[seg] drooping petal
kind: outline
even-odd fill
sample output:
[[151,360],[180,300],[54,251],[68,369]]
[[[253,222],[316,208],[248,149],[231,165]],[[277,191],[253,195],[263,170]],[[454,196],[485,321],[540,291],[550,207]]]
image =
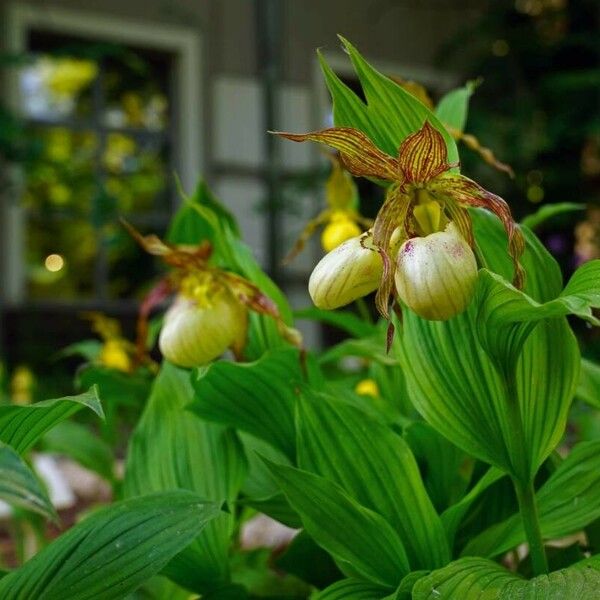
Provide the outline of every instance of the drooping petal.
[[403,191],[401,186],[396,185],[389,190],[385,201],[376,218],[373,229],[373,242],[382,257],[383,265],[383,271],[380,285],[375,298],[376,307],[381,315],[389,319],[389,301],[394,285],[395,256],[391,255],[393,251],[391,247],[392,235],[397,227],[404,227],[410,204],[410,199]]
[[508,249],[514,265],[514,273],[513,284],[518,288],[522,288],[524,281],[524,272],[520,264],[519,260],[525,249],[525,241],[517,225],[514,221],[508,205],[502,198],[486,190],[475,182],[461,175],[445,174],[430,183],[429,187],[433,193],[451,198],[460,205],[486,208],[498,216],[502,222],[508,237]]
[[449,169],[447,150],[446,144],[440,132],[426,120],[421,129],[407,137],[402,143],[399,149],[398,160],[401,169],[407,181],[413,183],[426,183],[438,175]]
[[304,248],[307,242],[312,236],[318,228],[328,222],[331,216],[332,211],[329,208],[320,213],[314,218],[307,223],[296,240],[293,247],[284,258],[282,262],[285,265],[290,263]]
[[296,142],[313,141],[327,145],[339,151],[344,165],[354,176],[371,177],[391,181],[398,181],[402,179],[398,164],[398,160],[388,155],[375,146],[365,134],[358,130],[346,127],[331,128],[304,134],[297,134],[285,132],[272,132]]

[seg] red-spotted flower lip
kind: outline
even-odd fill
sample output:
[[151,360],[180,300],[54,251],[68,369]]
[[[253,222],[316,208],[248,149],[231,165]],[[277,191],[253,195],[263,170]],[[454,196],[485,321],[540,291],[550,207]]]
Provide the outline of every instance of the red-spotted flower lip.
[[512,217],[509,207],[503,199],[488,191],[472,180],[452,171],[455,166],[448,163],[447,147],[441,133],[426,120],[421,129],[404,139],[395,158],[379,149],[362,131],[349,127],[337,127],[301,134],[282,132],[273,133],[297,142],[312,141],[327,145],[337,150],[344,165],[353,175],[378,179],[390,182],[385,201],[378,213],[373,228],[373,240],[381,255],[384,263],[384,271],[376,299],[377,307],[382,315],[389,317],[389,298],[393,289],[393,277],[394,265],[388,254],[392,234],[397,227],[402,227],[407,235],[411,232],[410,222],[412,218],[413,199],[410,191],[415,188],[423,188],[443,206],[448,218],[454,222],[462,235],[474,247],[474,239],[467,207],[484,207],[500,217],[508,237],[508,251],[513,261],[515,286],[523,287],[524,273],[519,261],[525,246],[524,239]]

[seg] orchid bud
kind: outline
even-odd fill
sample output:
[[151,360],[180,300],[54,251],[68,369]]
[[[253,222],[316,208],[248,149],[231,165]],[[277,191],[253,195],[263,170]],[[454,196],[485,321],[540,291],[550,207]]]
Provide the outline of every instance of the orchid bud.
[[349,239],[324,256],[314,269],[309,280],[309,293],[314,303],[318,308],[330,310],[346,305],[353,301],[374,291],[379,285],[383,268],[382,260],[377,250],[373,247],[371,235],[363,235]]
[[245,338],[247,325],[247,310],[227,290],[222,290],[207,301],[200,302],[180,293],[165,315],[164,322],[159,339],[159,347],[164,357],[178,366],[191,367],[203,365],[217,358],[229,348],[240,345],[241,338]]
[[431,320],[446,320],[463,312],[469,304],[474,293],[477,277],[477,264],[472,249],[451,222],[444,231],[431,234],[425,237],[412,238],[403,243],[398,254],[395,278],[396,288],[401,299],[410,309],[423,318]]
[[326,252],[330,252],[347,240],[360,235],[362,231],[357,224],[343,211],[336,211],[328,224],[324,229],[321,238],[321,245]]

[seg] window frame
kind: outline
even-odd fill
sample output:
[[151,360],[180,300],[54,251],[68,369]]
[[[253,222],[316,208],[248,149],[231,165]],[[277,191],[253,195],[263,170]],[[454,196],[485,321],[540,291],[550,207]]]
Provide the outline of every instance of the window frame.
[[[6,50],[11,53],[28,52],[28,32],[34,30],[98,41],[103,41],[166,52],[174,55],[174,70],[172,78],[174,104],[171,111],[177,145],[173,149],[172,163],[177,165],[177,172],[184,189],[192,191],[204,166],[202,92],[202,34],[197,30],[180,26],[158,24],[88,12],[46,6],[40,7],[13,3],[6,8]],[[26,293],[25,232],[27,224],[26,211],[16,203],[4,198],[1,217],[4,230],[1,241],[3,260],[1,278],[4,300],[8,306],[39,304],[65,304],[58,302],[29,300]],[[20,94],[17,70],[10,70],[7,75],[5,100],[13,111],[20,113]],[[102,301],[103,308],[116,307],[124,302],[117,300]],[[91,302],[73,300],[68,303],[79,308]],[[17,182],[23,178],[16,168],[11,178]]]

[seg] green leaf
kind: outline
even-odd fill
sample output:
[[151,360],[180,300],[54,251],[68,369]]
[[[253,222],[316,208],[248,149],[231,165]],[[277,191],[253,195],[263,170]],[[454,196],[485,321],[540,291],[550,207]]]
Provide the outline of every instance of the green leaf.
[[299,469],[268,463],[281,488],[292,506],[300,515],[305,529],[312,538],[335,558],[340,566],[347,564],[358,574],[371,582],[386,586],[395,587],[406,573],[410,570],[405,550],[401,540],[389,523],[378,514],[362,506],[348,495],[340,486],[326,479]]
[[264,462],[263,457],[278,464],[286,464],[291,466],[291,461],[284,454],[268,443],[253,436],[239,432],[245,450],[248,463],[248,473],[242,488],[243,497],[236,502],[241,506],[249,506],[292,528],[301,528],[301,520],[295,511],[291,508],[268,467]]
[[10,447],[0,442],[0,498],[8,503],[40,514],[46,518],[56,520],[57,515],[45,491],[35,475],[19,455]]
[[235,427],[268,442],[284,453],[292,461],[295,457],[295,437],[294,422],[295,388],[303,383],[305,378],[302,369],[299,351],[294,349],[287,348],[269,351],[260,359],[252,363],[235,363],[220,361],[196,372],[192,380],[196,396],[191,408],[195,413],[205,419]]
[[173,217],[170,223],[166,238],[170,242],[176,244],[189,244],[196,245],[205,240],[213,241],[216,233],[214,227],[207,219],[202,217],[202,212],[196,210],[194,206],[207,207],[219,221],[224,223],[233,233],[239,237],[239,228],[234,217],[213,195],[204,180],[199,180],[193,195],[188,197],[184,196],[184,202]]
[[403,437],[410,447],[424,474],[424,481],[428,494],[437,510],[442,511],[462,498],[470,480],[473,464],[473,460],[461,450],[451,443],[428,424],[422,421],[416,421],[409,424],[404,429]]
[[382,599],[389,595],[390,589],[357,579],[343,579],[331,585],[317,594],[313,600],[375,600]]
[[56,426],[43,437],[42,444],[44,451],[60,454],[71,458],[86,468],[98,474],[109,482],[114,481],[114,457],[110,446],[82,424],[70,421],[64,421]]
[[576,394],[578,398],[596,408],[600,408],[600,366],[586,359],[582,359],[579,385]]
[[319,358],[319,363],[324,364],[336,362],[345,357],[362,357],[386,366],[398,366],[398,359],[386,353],[385,342],[385,336],[377,334],[369,337],[365,337],[358,339],[349,339],[333,346],[324,352]]
[[533,230],[540,226],[548,220],[558,215],[583,210],[587,207],[585,204],[566,202],[563,203],[559,203],[547,204],[541,207],[534,213],[527,216],[522,220],[522,224]]
[[89,408],[102,418],[104,415],[95,385],[88,391],[76,396],[71,396],[39,402],[28,406],[12,405],[0,405],[0,441],[12,446],[18,454],[23,454],[42,436],[54,426],[71,416],[85,406]]
[[314,541],[305,531],[301,532],[295,536],[283,555],[278,558],[275,564],[277,568],[297,576],[304,581],[318,588],[323,588],[339,579],[342,575],[332,558],[327,552],[317,545]]
[[452,547],[454,542],[455,536],[463,518],[469,509],[482,493],[497,481],[506,475],[497,468],[491,467],[461,500],[444,511],[441,516],[442,521],[447,533],[450,546]]
[[[221,426],[204,422],[185,410],[193,397],[189,371],[177,368],[165,361],[155,381],[150,398],[129,444],[124,485],[124,496],[129,497],[144,493],[183,489],[191,490],[203,498],[218,503],[232,503],[236,497],[245,475],[246,463],[241,443],[234,432]],[[204,591],[227,581],[229,574],[228,556],[233,524],[233,515],[223,513],[211,522],[183,553],[176,557],[164,572],[180,585],[200,591]]]
[[184,549],[219,512],[216,504],[203,502],[197,495],[184,491],[145,496],[120,502],[98,511],[73,527],[54,541],[21,567],[0,580],[0,596],[5,600],[115,600],[122,598],[162,569],[171,558]]
[[464,86],[450,91],[441,98],[435,110],[435,114],[442,123],[460,132],[464,131],[466,123],[470,98],[478,85],[478,81],[470,81]]
[[586,263],[576,271],[561,294],[556,298],[543,302],[539,302],[525,293],[515,288],[501,276],[486,269],[481,269],[478,286],[478,299],[479,309],[478,322],[480,339],[488,352],[504,369],[516,363],[523,345],[536,324],[542,319],[555,319],[572,313],[598,326],[600,322],[592,313],[592,308],[600,308],[600,260],[594,260]]
[[451,559],[442,523],[429,498],[422,481],[417,464],[407,443],[389,428],[352,406],[306,389],[299,400],[297,411],[298,467],[317,474],[339,485],[355,500],[363,506],[383,516],[399,535],[412,568],[434,568],[447,563]]
[[498,564],[482,558],[469,557],[458,560],[417,581],[413,589],[413,600],[480,600],[484,599],[497,600],[548,600],[552,598],[567,600],[593,599],[597,597],[597,593],[600,588],[600,573],[597,562],[583,561],[571,567],[532,579],[528,581],[515,574],[508,571]]
[[353,127],[362,131],[382,150],[393,156],[397,155],[399,146],[406,137],[419,129],[427,119],[442,135],[448,148],[448,163],[457,163],[459,159],[456,143],[436,115],[412,95],[390,79],[374,69],[346,39],[339,37],[350,57],[366,99],[366,104],[347,86],[336,76],[319,52],[319,58],[324,76],[333,101],[333,113],[335,125]]
[[[481,345],[477,327],[485,335],[492,336],[497,329],[478,314],[477,297],[466,312],[446,322],[434,322],[421,319],[408,310],[404,310],[400,357],[406,376],[407,390],[417,409],[434,428],[466,452],[507,472],[529,478],[555,447],[563,434],[569,407],[574,391],[580,359],[576,341],[564,318],[541,321],[526,339],[516,365],[516,387],[525,436],[526,452],[516,444],[507,411],[508,391],[497,365]],[[527,272],[527,293],[538,302],[546,302],[560,295],[561,275],[557,264],[531,232],[526,232],[527,248],[522,260]],[[480,249],[490,271],[510,278],[512,270],[506,249],[506,236],[498,219],[487,212],[476,210],[471,212]]]
[[294,317],[300,320],[304,319],[313,320],[330,325],[334,326],[344,331],[353,337],[360,338],[374,334],[376,331],[376,326],[366,321],[355,314],[349,311],[338,310],[334,311],[320,309],[316,307],[311,307],[302,310],[294,311]]
[[[576,532],[600,517],[600,441],[579,443],[539,490],[536,495],[541,530],[544,539],[557,539]],[[493,557],[501,554],[525,541],[525,536],[520,515],[516,514],[506,520],[489,528],[470,541],[463,551],[463,555],[474,555]]]

